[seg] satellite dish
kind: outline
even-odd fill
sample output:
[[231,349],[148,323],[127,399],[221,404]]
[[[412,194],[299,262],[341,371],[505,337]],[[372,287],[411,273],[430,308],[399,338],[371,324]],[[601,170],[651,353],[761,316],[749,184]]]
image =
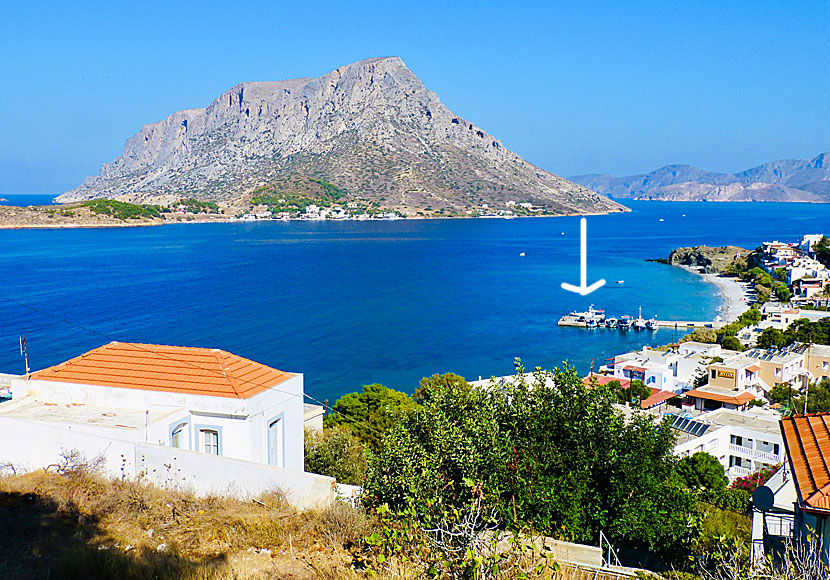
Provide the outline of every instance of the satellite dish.
[[767,512],[771,510],[774,502],[774,493],[768,486],[760,486],[753,492],[752,497],[753,506],[761,512]]

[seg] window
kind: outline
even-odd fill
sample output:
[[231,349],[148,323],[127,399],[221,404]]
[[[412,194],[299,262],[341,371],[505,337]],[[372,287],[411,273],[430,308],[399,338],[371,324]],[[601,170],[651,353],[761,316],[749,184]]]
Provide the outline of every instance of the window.
[[200,432],[202,440],[202,451],[207,454],[214,455],[219,455],[219,434],[217,431],[210,429],[201,429]]
[[779,453],[779,446],[776,442],[776,444],[773,444],[773,453],[776,455],[780,454]]
[[714,379],[716,378],[716,370],[712,369],[711,372],[711,378]]
[[731,444],[741,446],[743,446],[743,441],[741,436],[731,435],[730,440],[731,438]]
[[173,430],[171,434],[171,446],[175,448],[187,448],[186,441],[187,434],[186,430],[189,424],[185,423],[179,423]]

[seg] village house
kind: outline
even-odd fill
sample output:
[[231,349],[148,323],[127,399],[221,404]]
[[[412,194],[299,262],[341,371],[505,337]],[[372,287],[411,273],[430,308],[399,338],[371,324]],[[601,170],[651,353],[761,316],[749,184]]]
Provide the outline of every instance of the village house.
[[783,442],[778,425],[779,417],[777,413],[761,409],[754,409],[750,412],[742,412],[726,409],[720,409],[692,417],[683,415],[667,414],[672,420],[672,426],[677,436],[677,443],[674,449],[676,455],[682,457],[692,455],[697,452],[706,452],[716,457],[723,466],[730,480],[752,473],[760,469],[782,463],[785,459]]
[[646,347],[639,351],[630,352],[615,356],[603,369],[616,379],[641,380],[650,388],[681,393],[692,388],[695,378],[706,369],[706,365],[714,357],[734,352],[724,351],[720,345],[695,342],[687,342],[666,351],[656,350]]
[[830,562],[830,472],[827,467],[830,463],[830,415],[823,413],[811,415],[795,416],[783,418],[780,426],[796,491],[793,528],[793,539],[805,542],[812,537],[816,542],[824,562]]
[[334,482],[331,478],[305,473],[303,443],[305,419],[316,426],[322,419],[319,407],[304,404],[303,375],[281,371],[218,349],[167,346],[112,342],[55,366],[10,381],[11,400],[0,404],[0,439],[18,443],[0,447],[0,462],[13,464],[16,469],[32,470],[60,463],[62,454],[74,449],[89,458],[103,456],[110,474],[146,478],[161,484],[185,485],[201,493],[254,494],[279,487],[298,506],[331,501]]

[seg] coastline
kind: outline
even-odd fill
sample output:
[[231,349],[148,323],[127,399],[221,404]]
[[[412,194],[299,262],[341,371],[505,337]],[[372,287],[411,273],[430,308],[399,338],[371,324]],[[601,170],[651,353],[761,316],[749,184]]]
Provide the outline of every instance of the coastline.
[[722,302],[717,311],[719,316],[721,316],[724,322],[729,323],[735,321],[744,312],[750,308],[751,303],[746,285],[736,278],[723,276],[720,274],[704,274],[689,266],[678,266],[701,277],[704,281],[717,287],[718,291],[718,295]]

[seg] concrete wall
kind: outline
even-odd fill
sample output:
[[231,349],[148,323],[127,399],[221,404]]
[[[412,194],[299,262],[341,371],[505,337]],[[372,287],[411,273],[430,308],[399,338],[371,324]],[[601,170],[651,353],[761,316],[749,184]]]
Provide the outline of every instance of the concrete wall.
[[211,456],[195,452],[136,441],[134,431],[121,431],[110,429],[110,433],[94,434],[79,431],[71,426],[50,424],[24,419],[0,417],[0,463],[12,463],[18,472],[35,470],[62,463],[61,451],[78,450],[89,460],[101,454],[105,461],[105,471],[109,476],[130,478],[141,477],[164,487],[190,490],[200,495],[221,494],[245,498],[276,489],[282,491],[293,505],[303,508],[330,503],[334,498],[334,479],[297,470],[284,469],[253,462],[225,457]]

